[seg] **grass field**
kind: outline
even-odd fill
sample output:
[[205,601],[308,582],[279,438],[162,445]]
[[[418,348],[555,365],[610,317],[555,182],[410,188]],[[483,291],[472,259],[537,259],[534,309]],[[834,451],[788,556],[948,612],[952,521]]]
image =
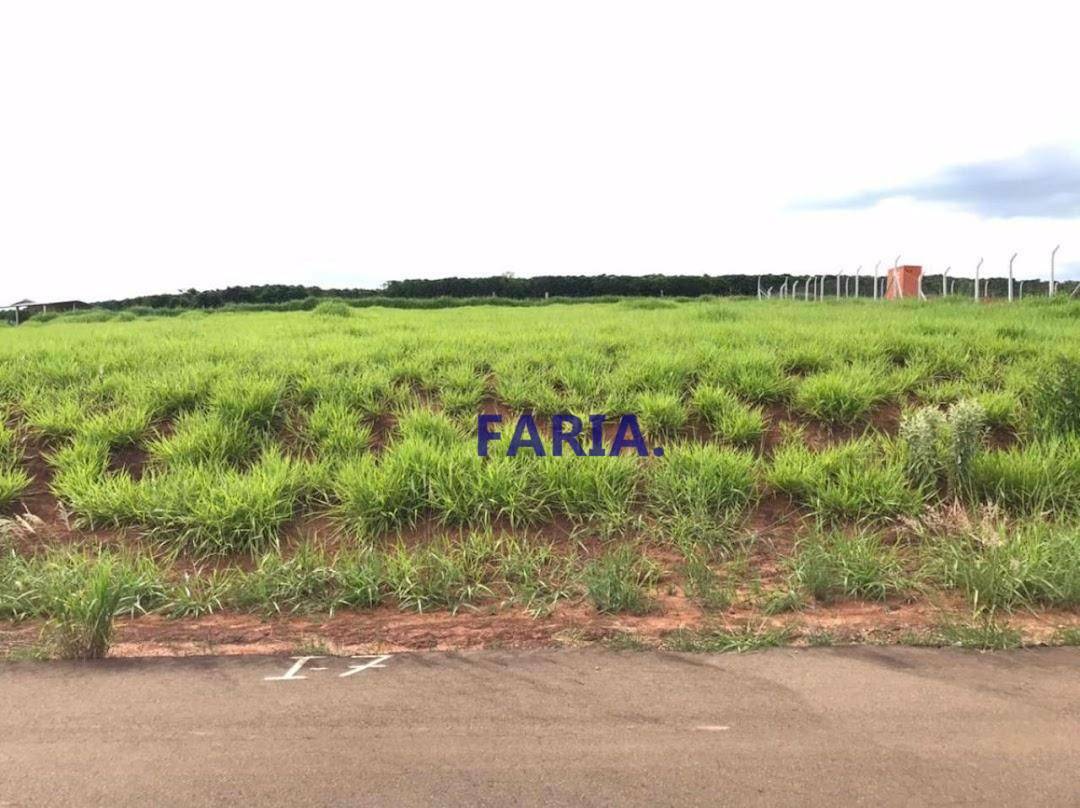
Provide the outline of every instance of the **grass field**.
[[[941,300],[922,303],[638,299],[612,303],[428,310],[355,309],[330,300],[310,312],[204,314],[162,318],[87,313],[0,329],[0,546],[0,621],[39,628],[57,654],[98,656],[109,647],[114,616],[156,613],[181,622],[212,613],[356,615],[451,612],[462,621],[500,614],[597,636],[644,636],[679,647],[752,647],[801,637],[812,642],[877,637],[996,646],[1023,620],[1037,637],[1075,637],[1080,618],[1080,302],[1035,300],[1013,305]],[[650,443],[665,446],[664,457],[507,457],[503,440],[483,459],[475,451],[478,412],[503,412],[505,439],[518,413],[637,413]]]

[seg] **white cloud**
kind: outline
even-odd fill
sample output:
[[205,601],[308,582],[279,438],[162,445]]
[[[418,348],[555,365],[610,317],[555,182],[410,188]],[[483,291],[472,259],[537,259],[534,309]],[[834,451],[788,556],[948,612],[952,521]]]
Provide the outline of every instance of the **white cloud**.
[[277,282],[372,286],[390,278],[518,273],[833,271],[903,255],[933,268],[973,266],[980,253],[994,272],[1018,249],[1018,275],[1046,274],[1051,246],[1062,241],[1059,266],[1080,253],[1077,219],[986,219],[931,203],[895,199],[863,211],[793,212],[794,200],[840,196],[859,188],[903,186],[961,164],[1001,159],[1041,146],[1076,143],[1080,108],[1072,103],[1078,13],[1067,3],[1026,3],[1023,8],[971,3],[729,5],[713,3],[260,3],[223,1],[164,6],[134,2],[6,4],[0,15],[0,263],[0,298],[98,298],[179,288]]

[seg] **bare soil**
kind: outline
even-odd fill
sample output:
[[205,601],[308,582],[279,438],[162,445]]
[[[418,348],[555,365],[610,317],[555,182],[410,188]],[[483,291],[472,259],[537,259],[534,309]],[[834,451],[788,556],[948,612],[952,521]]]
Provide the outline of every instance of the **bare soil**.
[[[797,644],[827,634],[833,642],[896,642],[908,634],[930,631],[947,619],[966,619],[970,608],[961,598],[937,594],[928,599],[882,603],[852,602],[808,606],[797,612],[766,617],[757,605],[762,600],[741,588],[734,606],[721,612],[706,612],[684,594],[679,573],[682,557],[665,543],[646,543],[646,550],[664,571],[652,611],[642,616],[600,614],[587,601],[563,602],[550,614],[540,617],[496,600],[478,607],[419,614],[388,606],[361,612],[271,618],[228,612],[195,619],[168,619],[156,614],[118,620],[112,656],[290,653],[307,648],[324,648],[333,653],[437,649],[559,646],[630,635],[647,644],[656,644],[673,631],[714,627],[733,628],[747,626],[790,627]],[[147,537],[137,530],[79,530],[50,489],[52,470],[45,459],[50,447],[31,440],[23,463],[33,481],[13,511],[22,523],[13,535],[17,551],[30,554],[63,544],[147,547]],[[812,517],[784,497],[767,495],[753,506],[742,531],[747,537],[749,575],[766,593],[782,585],[786,571],[783,564]],[[761,448],[767,455],[780,439],[781,423],[799,423],[809,444],[819,447],[847,440],[869,429],[895,434],[900,408],[892,405],[875,412],[865,423],[839,428],[810,422],[779,406],[766,409],[769,427]],[[524,530],[496,521],[493,530],[527,536],[588,557],[604,549],[604,541],[564,518]],[[1046,643],[1063,627],[1080,628],[1080,611],[1042,610],[1037,613],[1018,612],[998,620],[1021,631],[1026,643]],[[326,515],[300,515],[281,531],[284,553],[306,541],[318,541],[332,550],[352,543]],[[37,643],[42,621],[0,622],[0,655]],[[386,541],[414,546],[441,537],[462,537],[469,529],[448,527],[430,518]],[[110,470],[140,476],[149,460],[143,448],[129,446],[111,453]],[[175,561],[178,570],[230,565],[251,566],[250,556],[200,560],[182,556]],[[394,425],[387,416],[374,425],[375,446],[384,445]],[[992,440],[994,446],[1008,446],[1016,437],[999,431]],[[698,439],[709,439],[707,430],[699,424],[689,428]]]

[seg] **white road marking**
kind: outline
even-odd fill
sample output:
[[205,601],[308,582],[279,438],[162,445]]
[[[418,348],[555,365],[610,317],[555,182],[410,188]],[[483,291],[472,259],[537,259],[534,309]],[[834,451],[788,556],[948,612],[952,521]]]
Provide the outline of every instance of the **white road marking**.
[[725,731],[730,729],[730,726],[722,725],[701,725],[694,728],[699,731],[709,731],[713,732],[718,731]]
[[370,661],[362,665],[350,665],[347,671],[339,675],[340,679],[371,668],[384,668],[383,663],[391,658],[390,654],[378,656],[370,655],[368,656],[354,656],[353,659],[368,659]]
[[300,657],[291,657],[296,661],[284,675],[263,677],[265,681],[275,681],[298,680],[306,679],[307,677],[302,675],[298,675],[300,671],[307,662],[316,659],[322,659],[322,656],[302,656]]

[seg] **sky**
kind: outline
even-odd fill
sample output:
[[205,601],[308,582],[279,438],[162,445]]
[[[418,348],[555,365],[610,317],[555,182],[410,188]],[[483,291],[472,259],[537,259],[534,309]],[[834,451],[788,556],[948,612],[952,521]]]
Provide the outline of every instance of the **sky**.
[[981,256],[984,274],[1003,274],[1014,251],[1016,277],[1046,277],[1055,244],[1059,278],[1080,278],[1080,104],[1075,103],[1080,9],[1075,3],[859,2],[776,3],[658,2],[295,2],[49,2],[0,3],[0,305],[22,298],[96,300],[181,289],[269,283],[374,288],[391,279],[491,275],[812,272],[867,272],[896,260],[968,277]]

